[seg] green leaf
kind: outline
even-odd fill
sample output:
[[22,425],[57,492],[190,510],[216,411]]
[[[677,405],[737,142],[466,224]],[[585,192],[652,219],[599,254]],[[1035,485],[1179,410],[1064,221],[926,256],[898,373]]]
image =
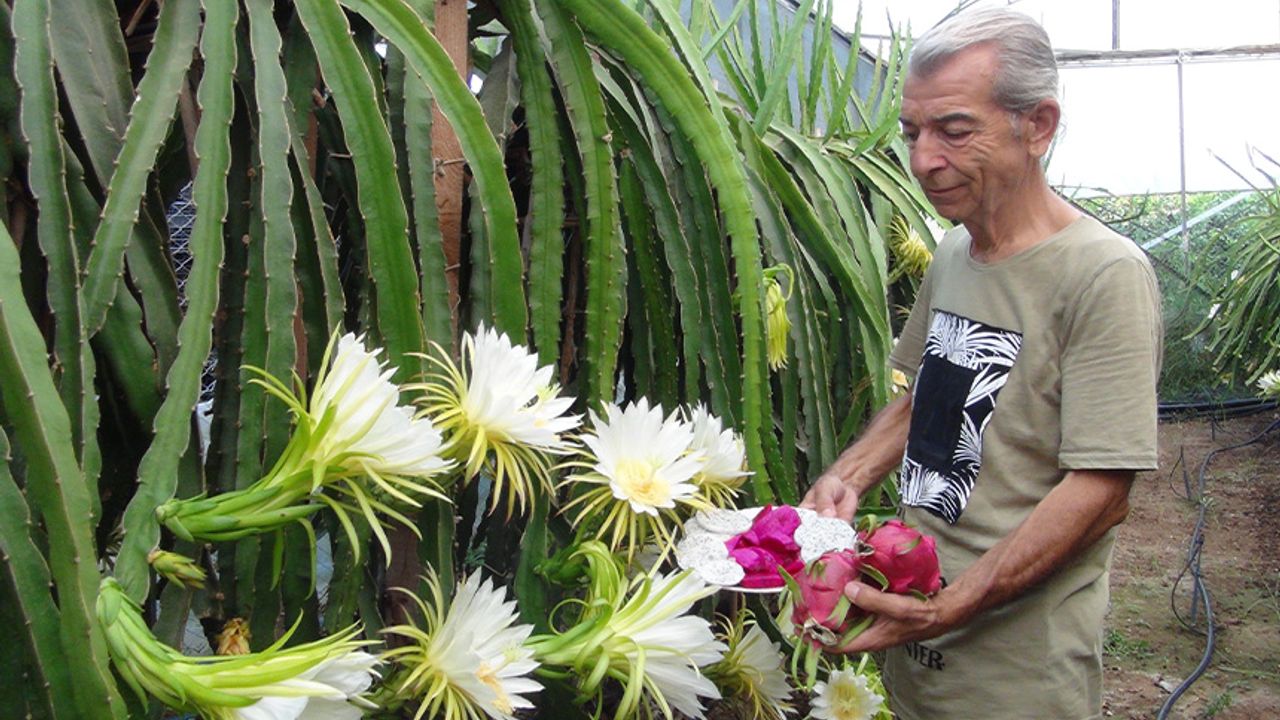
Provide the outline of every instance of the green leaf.
[[622,323],[625,311],[626,258],[622,234],[616,171],[613,160],[612,134],[606,119],[604,99],[581,31],[569,21],[563,9],[553,1],[540,0],[536,4],[548,39],[547,56],[553,67],[557,84],[563,96],[581,162],[586,193],[584,248],[586,279],[586,310],[584,336],[587,377],[585,399],[589,408],[613,401],[618,351],[622,341]]
[[729,236],[737,282],[743,354],[743,434],[750,465],[755,473],[752,477],[757,502],[769,502],[772,496],[765,460],[762,434],[766,431],[766,408],[771,406],[765,359],[763,309],[763,273],[757,228],[748,193],[745,174],[737,158],[724,119],[711,113],[705,98],[662,38],[648,28],[638,14],[609,0],[557,0],[572,12],[584,29],[631,68],[666,109],[694,147],[716,193]]
[[[802,57],[804,31],[808,25],[808,19],[815,0],[802,0],[780,44],[771,44],[772,54],[770,59],[773,67],[765,86],[764,97],[754,117],[753,126],[757,134],[762,135],[770,125],[781,103],[787,102],[788,106],[785,112],[789,114],[789,86],[788,77],[793,67],[798,67],[797,60]],[[775,30],[779,27],[775,20],[774,24]]]
[[552,81],[546,67],[546,56],[541,46],[530,0],[498,0],[503,20],[510,29],[518,73],[532,168],[527,225],[529,236],[529,306],[533,340],[542,364],[554,364],[559,357],[563,266],[564,181]]
[[12,585],[17,613],[23,633],[22,640],[41,679],[39,695],[50,716],[56,718],[73,718],[77,716],[74,701],[75,695],[68,661],[60,640],[61,615],[50,593],[53,582],[43,556],[30,534],[34,527],[26,501],[9,471],[9,447],[7,435],[0,429],[0,553],[5,559],[3,566],[7,583]]

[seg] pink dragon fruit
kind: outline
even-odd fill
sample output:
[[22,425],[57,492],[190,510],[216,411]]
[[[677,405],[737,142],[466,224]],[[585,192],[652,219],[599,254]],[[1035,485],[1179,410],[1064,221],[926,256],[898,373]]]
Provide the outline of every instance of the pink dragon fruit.
[[780,567],[791,573],[796,573],[805,566],[800,556],[800,548],[794,539],[794,534],[800,523],[799,515],[794,508],[786,506],[779,507],[765,506],[754,518],[750,529],[726,541],[729,554],[746,572],[740,586],[747,588],[761,588],[780,587],[785,583],[778,571]]
[[829,646],[836,645],[856,622],[866,617],[866,613],[850,605],[844,594],[844,588],[851,581],[859,580],[862,572],[863,559],[856,550],[839,550],[826,553],[794,577],[795,585],[792,589],[793,612],[792,621],[798,632],[819,644]]
[[934,538],[923,534],[897,519],[892,519],[875,528],[864,541],[874,552],[862,558],[866,566],[882,575],[887,582],[886,591],[901,594],[916,592],[928,596],[937,592],[941,586],[941,576]]

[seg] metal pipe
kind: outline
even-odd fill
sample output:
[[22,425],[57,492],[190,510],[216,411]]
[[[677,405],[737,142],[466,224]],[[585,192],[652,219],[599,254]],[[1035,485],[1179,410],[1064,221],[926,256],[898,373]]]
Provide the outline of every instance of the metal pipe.
[[1178,57],[1177,68],[1179,146],[1180,184],[1180,200],[1182,227],[1181,232],[1182,248],[1188,272],[1190,272],[1190,256],[1188,222],[1186,175],[1185,109],[1184,92],[1184,56],[1180,53]]

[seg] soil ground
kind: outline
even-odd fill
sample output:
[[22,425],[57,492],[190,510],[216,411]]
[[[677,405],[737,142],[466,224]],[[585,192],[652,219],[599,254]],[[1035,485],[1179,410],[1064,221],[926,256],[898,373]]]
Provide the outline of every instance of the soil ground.
[[[1212,450],[1252,439],[1280,416],[1271,412],[1224,421],[1192,420],[1160,424],[1161,470],[1139,475],[1131,495],[1131,514],[1119,530],[1111,580],[1112,604],[1106,632],[1104,715],[1116,718],[1154,718],[1172,691],[1195,669],[1205,651],[1204,610],[1197,612],[1196,632],[1185,628],[1174,612],[1190,622],[1192,586],[1190,575],[1181,578],[1198,512],[1196,504],[1187,500],[1187,481],[1195,494],[1200,464]],[[1208,465],[1204,488],[1208,503],[1200,567],[1211,597],[1216,631],[1216,646],[1209,669],[1181,696],[1168,717],[1183,719],[1257,720],[1280,719],[1280,488],[1280,430],[1273,430],[1258,444],[1217,454]]]

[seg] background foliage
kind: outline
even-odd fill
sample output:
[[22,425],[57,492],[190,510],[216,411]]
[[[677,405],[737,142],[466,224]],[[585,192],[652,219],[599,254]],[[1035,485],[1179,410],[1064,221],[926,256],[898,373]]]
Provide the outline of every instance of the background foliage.
[[[1233,273],[1245,268],[1240,255],[1245,248],[1257,245],[1257,235],[1251,223],[1270,212],[1267,195],[1258,192],[1188,228],[1188,247],[1184,248],[1180,232],[1148,249],[1159,280],[1163,299],[1165,330],[1165,354],[1159,392],[1161,402],[1200,402],[1252,396],[1254,392],[1244,374],[1232,375],[1230,368],[1219,360],[1213,341],[1222,319],[1213,309],[1222,305],[1221,292],[1233,282]],[[1173,195],[1113,196],[1079,199],[1075,202],[1142,246],[1180,228],[1182,219],[1181,197]],[[1239,192],[1192,193],[1187,196],[1187,216],[1192,219],[1238,196]]]

